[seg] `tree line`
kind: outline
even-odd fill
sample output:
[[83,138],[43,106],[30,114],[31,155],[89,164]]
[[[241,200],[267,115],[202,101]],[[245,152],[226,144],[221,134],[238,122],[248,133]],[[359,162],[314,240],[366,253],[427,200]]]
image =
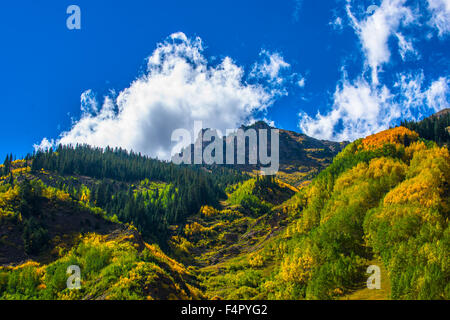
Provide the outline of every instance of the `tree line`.
[[[86,145],[68,146],[59,145],[56,150],[39,151],[32,156],[31,172],[37,173],[43,170],[54,172],[61,176],[84,176],[95,178],[96,182],[88,187],[80,183],[60,181],[55,186],[62,189],[78,200],[84,200],[105,210],[111,216],[116,215],[121,222],[132,222],[144,235],[154,238],[163,239],[167,234],[169,225],[183,222],[185,218],[198,212],[203,205],[217,205],[220,199],[226,196],[224,190],[227,185],[241,181],[247,178],[236,171],[228,168],[208,168],[192,166],[179,166],[171,163],[153,159],[139,153],[129,152],[120,148],[97,148]],[[167,186],[163,192],[147,192],[146,186],[137,188],[143,180],[163,183]]]
[[430,140],[437,142],[441,146],[445,144],[448,145],[450,142],[450,112],[444,114],[432,116],[423,120],[419,122],[411,121],[402,121],[401,125],[405,127],[418,133],[421,137],[425,139]]

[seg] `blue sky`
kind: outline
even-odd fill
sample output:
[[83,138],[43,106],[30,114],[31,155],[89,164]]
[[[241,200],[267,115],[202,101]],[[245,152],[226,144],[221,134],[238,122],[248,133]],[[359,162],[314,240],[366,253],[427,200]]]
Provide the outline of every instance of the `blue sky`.
[[[33,145],[49,146],[53,143],[87,143],[103,146],[120,146],[163,158],[170,152],[170,133],[177,128],[193,126],[193,120],[202,120],[204,125],[222,130],[234,128],[243,122],[261,118],[273,121],[277,127],[303,132],[318,138],[338,140],[352,140],[394,125],[401,119],[420,119],[449,106],[450,0],[316,1],[309,0],[261,1],[93,1],[73,0],[69,1],[25,1],[4,3],[0,14],[0,37],[2,44],[0,52],[0,89],[2,116],[0,158],[11,152],[19,157],[33,151]],[[81,30],[68,30],[66,9],[73,3],[81,8]]]

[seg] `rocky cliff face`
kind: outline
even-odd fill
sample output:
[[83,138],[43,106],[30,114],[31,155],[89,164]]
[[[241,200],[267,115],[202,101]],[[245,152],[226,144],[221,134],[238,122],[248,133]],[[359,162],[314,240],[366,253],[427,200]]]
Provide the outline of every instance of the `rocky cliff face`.
[[[260,121],[248,126],[243,126],[239,129],[246,131],[253,128],[258,133],[261,130],[267,130],[268,134],[268,142],[267,144],[268,154],[271,155],[271,130],[275,129],[279,131],[279,162],[280,166],[277,175],[279,179],[296,187],[310,180],[324,168],[332,162],[333,157],[341,151],[349,142],[335,142],[323,140],[319,140],[297,132],[270,127],[267,123]],[[257,165],[250,164],[249,157],[250,150],[254,150],[249,148],[249,140],[247,137],[245,148],[245,164],[237,164],[237,142],[235,137],[234,150],[234,164],[228,164],[226,165],[246,172],[257,173],[261,167],[259,156]],[[223,154],[226,155],[226,143],[233,139],[233,135],[222,138]],[[191,163],[194,163],[194,145],[183,150],[183,152],[188,152],[190,147],[191,159]],[[210,141],[202,141],[202,151],[215,140]],[[257,151],[261,147],[260,142],[260,136],[257,134]],[[204,134],[207,129],[204,129],[199,135],[197,139],[201,138],[200,134]]]

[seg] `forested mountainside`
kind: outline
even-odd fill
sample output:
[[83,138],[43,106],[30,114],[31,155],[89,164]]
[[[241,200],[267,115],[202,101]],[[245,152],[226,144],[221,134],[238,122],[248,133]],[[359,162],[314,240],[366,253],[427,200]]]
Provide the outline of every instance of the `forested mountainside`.
[[[281,205],[272,207],[270,213],[254,221],[250,228],[245,229],[236,242],[239,247],[250,235],[255,241],[234,249],[241,253],[232,259],[216,262],[216,250],[204,252],[201,257],[206,260],[201,269],[201,278],[210,297],[217,296],[228,299],[330,299],[344,297],[362,287],[367,279],[366,268],[373,264],[385,267],[390,281],[390,297],[396,299],[449,299],[449,276],[448,253],[450,234],[448,230],[450,161],[448,149],[438,147],[435,143],[422,141],[417,134],[403,127],[399,127],[352,143],[307,187],[303,189]],[[217,226],[205,219],[205,223],[196,223],[194,229],[214,243],[220,238],[220,234],[208,235],[215,230],[220,230],[222,221],[216,221]],[[188,227],[187,241],[177,240],[185,247],[192,247],[192,252],[205,243],[201,235],[190,240],[192,225]],[[218,243],[218,250],[225,250],[226,255],[234,248],[222,243]],[[216,216],[231,215],[230,208],[226,208]],[[248,188],[245,182],[241,188]]]
[[402,126],[406,127],[416,132],[423,138],[430,140],[436,141],[440,145],[450,145],[450,108],[447,108],[419,122],[409,121],[411,122],[402,122]]
[[[225,197],[224,189],[226,185],[245,180],[247,176],[226,168],[217,168],[208,172],[202,168],[184,167],[151,159],[141,155],[127,152],[119,149],[113,150],[108,148],[104,150],[87,146],[70,147],[61,145],[56,151],[38,152],[29,160],[25,160],[31,168],[27,169],[23,168],[17,170],[28,170],[25,175],[19,177],[19,181],[26,179],[38,179],[47,185],[66,192],[74,199],[102,209],[106,212],[111,213],[113,219],[128,223],[133,223],[143,234],[156,241],[164,238],[167,234],[168,226],[183,221],[190,214],[199,210],[201,206],[206,204],[217,205],[220,199]],[[4,167],[4,171],[8,172],[8,160]]]
[[[383,291],[379,298],[374,292],[370,298],[415,299],[448,299],[450,294],[449,246],[450,236],[448,221],[450,210],[450,157],[448,149],[404,127],[397,127],[348,144],[310,183],[298,188],[277,177],[264,177],[227,168],[177,166],[120,150],[102,150],[86,146],[62,147],[14,161],[10,155],[1,167],[0,204],[0,298],[5,299],[344,299],[358,297],[368,277],[366,270],[369,265],[378,265],[382,270]],[[67,268],[72,265],[80,266],[82,288],[73,291],[67,288]]]

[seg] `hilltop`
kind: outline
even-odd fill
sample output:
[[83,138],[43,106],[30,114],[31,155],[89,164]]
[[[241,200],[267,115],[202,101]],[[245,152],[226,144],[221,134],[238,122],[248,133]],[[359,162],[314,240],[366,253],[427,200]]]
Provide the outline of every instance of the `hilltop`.
[[445,108],[447,109],[444,109],[430,116],[430,118],[434,118],[444,116],[448,116],[446,115],[450,114],[450,108]]

